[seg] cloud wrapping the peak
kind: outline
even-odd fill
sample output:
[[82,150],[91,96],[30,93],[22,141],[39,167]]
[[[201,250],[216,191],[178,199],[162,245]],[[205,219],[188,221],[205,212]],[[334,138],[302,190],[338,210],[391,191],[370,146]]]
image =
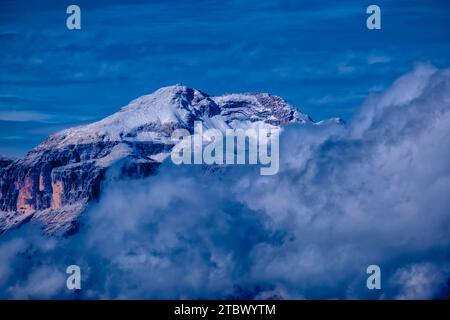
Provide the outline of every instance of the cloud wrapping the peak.
[[[280,138],[280,172],[273,176],[259,176],[259,168],[251,166],[232,166],[212,169],[199,166],[176,166],[167,161],[160,167],[157,175],[141,180],[116,180],[112,174],[105,180],[103,197],[84,214],[80,233],[57,241],[40,235],[30,225],[0,237],[0,297],[46,298],[50,297],[113,298],[376,298],[384,299],[403,298],[431,299],[445,295],[450,271],[450,197],[450,77],[450,69],[440,70],[426,64],[420,64],[411,72],[400,78],[383,94],[369,96],[356,117],[345,126],[292,125],[285,128]],[[59,275],[69,264],[78,264],[82,271],[82,290],[76,296],[65,288],[65,278]],[[371,291],[366,288],[366,267],[373,264],[379,265],[382,273],[382,291]],[[45,285],[39,282],[42,277],[50,278]]]

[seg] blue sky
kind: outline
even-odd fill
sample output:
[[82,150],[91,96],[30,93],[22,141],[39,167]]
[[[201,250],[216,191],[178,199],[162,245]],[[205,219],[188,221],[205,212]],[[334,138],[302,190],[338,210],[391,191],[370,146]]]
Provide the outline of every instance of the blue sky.
[[[0,155],[20,156],[52,133],[63,128],[94,121],[112,113],[135,97],[149,93],[162,86],[182,83],[214,95],[229,92],[262,91],[281,96],[317,120],[335,116],[349,119],[368,93],[381,91],[400,75],[408,71],[419,61],[430,62],[438,67],[448,67],[450,63],[450,1],[256,1],[213,1],[207,0],[185,1],[44,1],[0,0]],[[370,31],[366,28],[366,9],[369,4],[378,4],[382,11],[382,30]],[[66,28],[66,9],[69,4],[80,5],[82,13],[82,30],[71,31]]]

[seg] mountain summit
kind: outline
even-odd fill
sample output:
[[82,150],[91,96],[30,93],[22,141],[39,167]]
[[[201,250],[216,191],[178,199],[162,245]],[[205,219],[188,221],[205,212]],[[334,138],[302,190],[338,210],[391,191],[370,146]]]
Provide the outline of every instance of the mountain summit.
[[50,234],[60,232],[68,234],[77,230],[79,217],[84,210],[88,202],[99,197],[101,192],[101,183],[107,170],[117,163],[120,167],[120,171],[123,176],[135,178],[144,177],[154,173],[159,164],[167,157],[174,145],[170,138],[174,129],[183,128],[192,133],[195,121],[201,121],[205,128],[215,128],[221,130],[240,128],[244,129],[256,126],[283,126],[290,123],[314,123],[310,117],[302,113],[279,97],[264,93],[227,94],[220,96],[211,96],[198,90],[181,85],[175,85],[162,88],[151,94],[140,97],[132,101],[117,112],[97,122],[63,130],[52,135],[22,158],[0,167],[0,233],[19,226],[28,221],[35,220],[43,223],[44,231]]

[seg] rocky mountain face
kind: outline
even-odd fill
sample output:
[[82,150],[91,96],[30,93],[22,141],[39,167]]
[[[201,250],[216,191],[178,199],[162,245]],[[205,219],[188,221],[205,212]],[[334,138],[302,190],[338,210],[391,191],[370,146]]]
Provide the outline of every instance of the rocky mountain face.
[[248,128],[254,125],[282,126],[291,123],[314,123],[311,119],[278,97],[260,93],[230,94],[214,97],[208,95],[198,90],[179,85],[159,89],[155,92],[132,101],[116,113],[92,124],[67,129],[52,135],[22,158],[11,162],[5,159],[0,161],[0,233],[19,226],[28,221],[36,220],[41,222],[45,232],[69,234],[77,231],[79,218],[89,202],[98,198],[101,192],[101,183],[110,167],[118,168],[120,176],[138,178],[153,174],[158,166],[169,154],[173,144],[170,138],[172,132],[179,127],[193,132],[194,121],[202,121],[205,128],[217,128],[221,130],[229,128]]

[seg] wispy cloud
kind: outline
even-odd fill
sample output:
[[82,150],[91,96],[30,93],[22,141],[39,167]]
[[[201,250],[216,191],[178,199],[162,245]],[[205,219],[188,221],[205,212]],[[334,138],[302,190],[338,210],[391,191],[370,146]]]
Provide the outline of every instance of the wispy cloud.
[[391,57],[383,55],[369,55],[367,58],[368,65],[369,64],[373,65],[371,64],[383,63],[387,63],[391,61]]
[[335,96],[327,95],[320,97],[316,98],[312,98],[308,100],[308,103],[320,105],[328,104],[332,104],[350,102],[354,102],[362,99],[366,96],[362,94],[358,94],[354,93],[355,94],[351,94],[339,96]]
[[48,114],[36,112],[37,111],[0,111],[0,120],[6,121],[27,122],[48,122],[51,120],[52,116]]

